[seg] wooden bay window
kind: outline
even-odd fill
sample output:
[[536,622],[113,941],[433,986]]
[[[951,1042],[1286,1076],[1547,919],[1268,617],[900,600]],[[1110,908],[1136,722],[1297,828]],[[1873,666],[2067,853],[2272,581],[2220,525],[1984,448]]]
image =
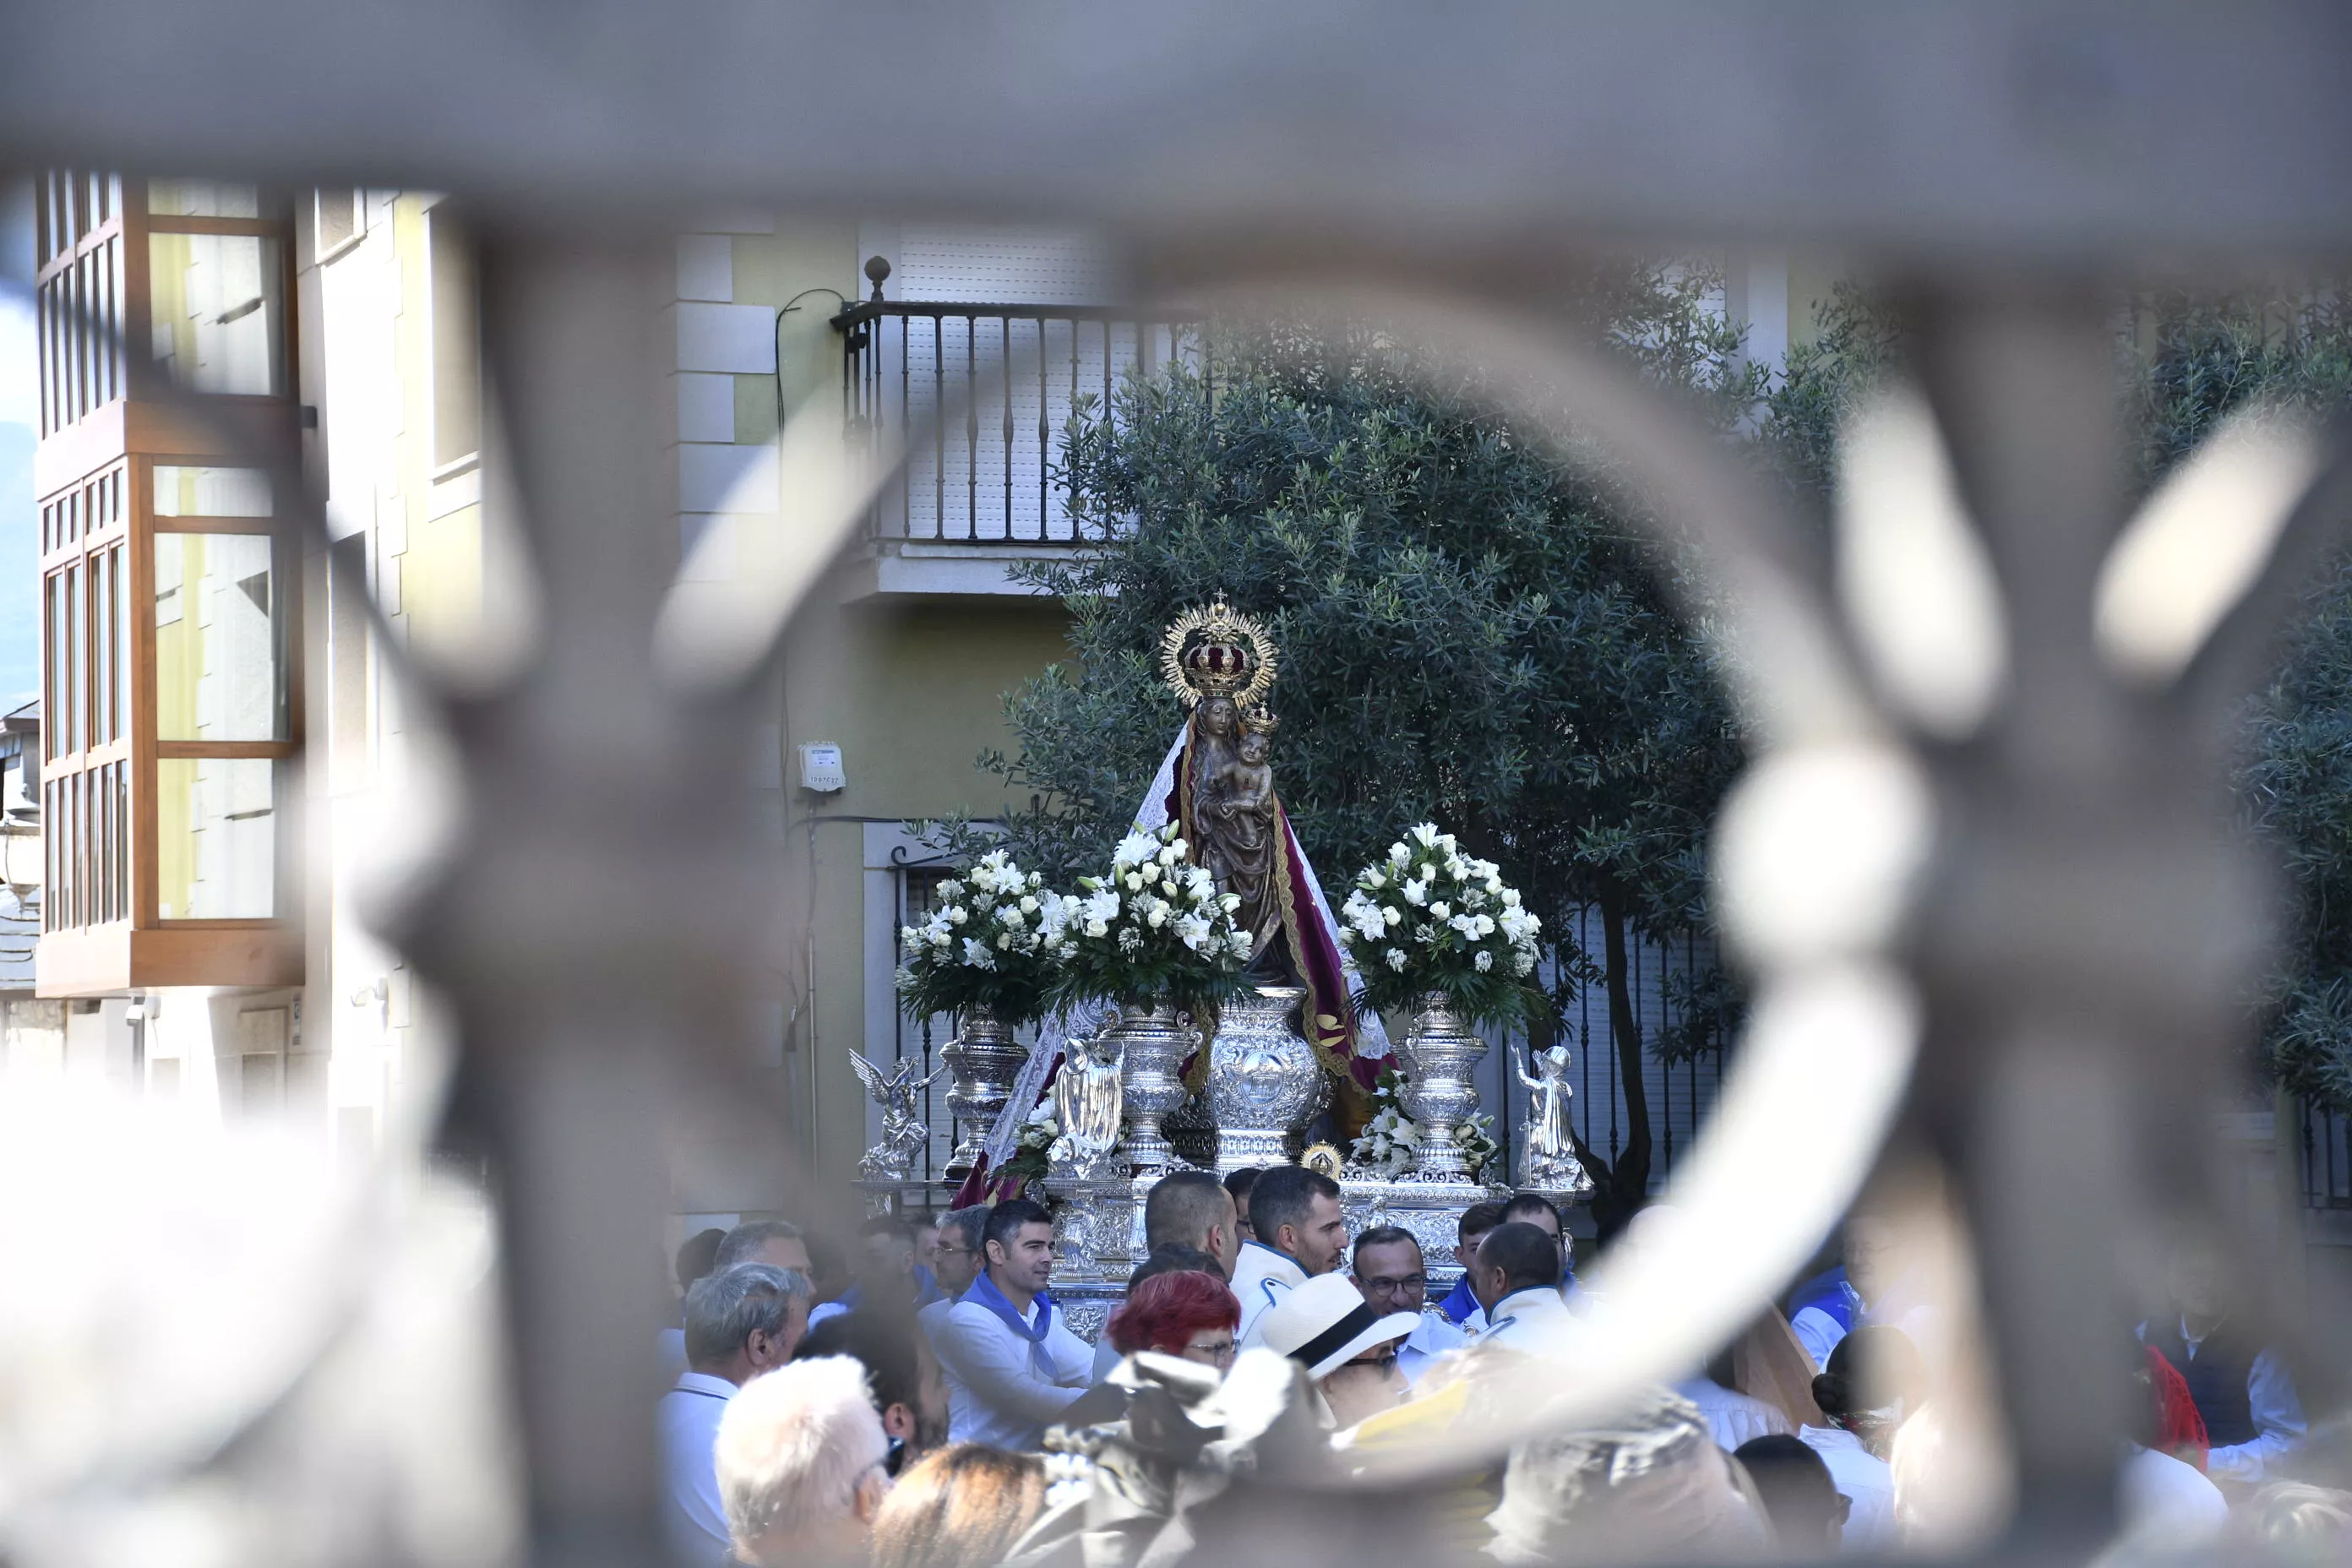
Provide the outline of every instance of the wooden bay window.
[[[43,800],[48,889],[36,968],[41,994],[86,995],[156,985],[272,985],[299,983],[302,968],[290,870],[292,772],[299,751],[299,557],[257,452],[285,453],[293,441],[288,225],[252,185],[56,175],[42,185],[43,279],[91,270],[86,258],[102,251],[114,269],[106,321],[43,320],[44,439],[35,459],[40,500],[45,735]],[[88,367],[106,362],[80,341],[93,332],[131,364],[110,381]],[[172,400],[199,395],[206,417],[192,421]],[[220,449],[249,437],[251,451]]]

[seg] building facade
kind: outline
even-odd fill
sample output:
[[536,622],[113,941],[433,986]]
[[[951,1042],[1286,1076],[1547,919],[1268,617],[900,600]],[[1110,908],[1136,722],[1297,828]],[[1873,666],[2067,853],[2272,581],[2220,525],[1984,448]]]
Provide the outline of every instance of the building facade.
[[[372,886],[429,840],[450,805],[435,741],[403,700],[404,661],[465,678],[497,666],[527,618],[529,565],[499,504],[496,422],[483,393],[469,248],[452,207],[426,193],[341,189],[278,194],[241,185],[58,172],[40,186],[44,730],[29,778],[43,834],[35,996],[84,1047],[7,1046],[12,1090],[53,1058],[210,1120],[285,1116],[358,1152],[375,1148],[388,1116],[442,1071],[447,1037],[428,994],[358,916]],[[742,545],[788,525],[777,478],[780,433],[812,419],[852,440],[908,440],[904,471],[789,631],[749,794],[799,896],[761,990],[764,1060],[820,1174],[846,1177],[878,1130],[845,1053],[887,1060],[943,1044],[946,1022],[906,1020],[895,1005],[896,934],[943,873],[909,820],[999,814],[1013,803],[975,759],[1009,742],[1003,696],[1065,653],[1066,613],[1012,570],[1078,543],[1052,478],[1063,421],[1120,381],[1195,352],[1182,315],[1128,310],[1109,251],[1076,234],[907,220],[816,222],[741,213],[678,236],[671,299],[676,425],[660,432],[676,484],[680,575],[722,586]],[[1750,324],[1753,351],[1778,356],[1825,283],[1764,254],[1732,258],[1723,305]],[[1650,1088],[1668,1159],[1712,1100],[1713,1072],[1676,1068]],[[768,1209],[774,1196],[717,1173],[670,1197],[682,1226]],[[297,530],[254,455],[290,458],[324,506],[323,533]],[[1619,1107],[1602,1020],[1583,1098],[1597,1148]],[[1511,1118],[1509,1075],[1489,1060],[1488,1109]],[[943,1081],[932,1100],[939,1157],[947,1137]]]

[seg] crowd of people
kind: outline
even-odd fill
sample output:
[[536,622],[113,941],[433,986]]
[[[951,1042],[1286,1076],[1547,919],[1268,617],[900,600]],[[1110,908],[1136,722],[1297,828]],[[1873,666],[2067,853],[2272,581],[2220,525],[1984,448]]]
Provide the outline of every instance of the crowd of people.
[[[1127,1420],[1142,1382],[1120,1369],[1129,1357],[1171,1357],[1160,1374],[1201,1396],[1255,1352],[1288,1361],[1333,1448],[1372,1450],[1456,1431],[1511,1381],[1475,1378],[1545,1351],[1588,1301],[1562,1213],[1538,1193],[1471,1205],[1458,1218],[1452,1292],[1432,1300],[1429,1262],[1412,1231],[1382,1225],[1350,1237],[1337,1183],[1308,1168],[1286,1165],[1227,1176],[1179,1171],[1151,1187],[1141,1216],[1149,1251],[1094,1345],[1076,1333],[1051,1295],[1056,1241],[1047,1210],[1020,1197],[920,1220],[868,1218],[849,1251],[779,1220],[695,1236],[678,1251],[679,1319],[658,1341],[674,1380],[657,1409],[668,1531],[681,1561],[752,1568],[866,1558],[881,1568],[983,1568],[1016,1556],[1048,1509],[1048,1449]],[[1812,1558],[1941,1544],[1937,1483],[1960,1438],[1944,1409],[1938,1310],[1906,1268],[1893,1216],[1866,1210],[1849,1216],[1839,1266],[1801,1286],[1713,1363],[1650,1394],[1608,1426],[1521,1444],[1464,1511],[1462,1545],[1506,1561]],[[2319,1561],[2352,1561],[2352,1498],[2295,1479],[2306,1425],[2280,1358],[2244,1333],[2216,1258],[2186,1247],[2173,1263],[2170,1309],[2144,1324],[2128,1354],[2145,1409],[2120,1448],[2119,1512],[2126,1535],[2174,1547],[2242,1540],[2284,1542]]]

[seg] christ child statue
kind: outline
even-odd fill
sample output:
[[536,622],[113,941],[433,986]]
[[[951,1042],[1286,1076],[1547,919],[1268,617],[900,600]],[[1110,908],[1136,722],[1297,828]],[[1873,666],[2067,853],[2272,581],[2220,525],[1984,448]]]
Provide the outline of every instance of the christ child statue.
[[1268,757],[1271,735],[1265,730],[1244,727],[1235,755],[1214,774],[1213,806],[1219,819],[1229,826],[1234,849],[1252,856],[1270,842],[1274,828],[1274,782]]
[[1277,964],[1284,961],[1268,952],[1281,933],[1281,907],[1276,886],[1280,815],[1268,753],[1276,722],[1274,714],[1261,707],[1242,716],[1241,731],[1234,754],[1214,768],[1206,780],[1202,815],[1207,830],[1206,858],[1224,891],[1239,896],[1235,924],[1252,936],[1254,969],[1263,961]]

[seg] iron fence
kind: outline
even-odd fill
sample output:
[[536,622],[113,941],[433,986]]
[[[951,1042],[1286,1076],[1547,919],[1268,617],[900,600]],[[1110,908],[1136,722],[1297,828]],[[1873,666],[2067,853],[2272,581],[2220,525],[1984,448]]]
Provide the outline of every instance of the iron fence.
[[[663,1175],[653,1108],[679,1098],[772,1151],[734,1046],[718,1027],[755,968],[770,887],[724,784],[741,776],[759,683],[732,662],[695,681],[649,658],[675,555],[652,447],[666,344],[643,309],[676,257],[625,223],[688,196],[1090,212],[1124,226],[1177,277],[1385,271],[1401,315],[1491,371],[1498,402],[1547,441],[1604,440],[1710,572],[1759,752],[1741,795],[1749,858],[1729,857],[1757,984],[1748,1089],[1716,1121],[1727,1155],[1576,1363],[1433,1462],[1467,1468],[1704,1351],[1847,1201],[1892,1128],[1948,1163],[1974,1241],[2001,1425],[2022,1489],[2003,1561],[2083,1561],[2107,1532],[2123,1389],[2101,1375],[2124,1318],[2127,1237],[2223,1217],[2192,1133],[2259,965],[2263,888],[2216,819],[2222,713],[2262,674],[2287,593],[2352,505],[2344,468],[2303,484],[2276,549],[2164,670],[2119,668],[2085,624],[2118,521],[2110,308],[2092,282],[2173,257],[2207,273],[2341,250],[2352,209],[2340,6],[1535,7],[1452,13],[1207,6],[1138,45],[1131,16],[1024,5],[915,16],[895,7],[608,8],[590,52],[548,48],[544,19],[514,4],[389,12],[262,4],[59,6],[31,12],[0,64],[0,136],[11,151],[326,178],[403,169],[481,202],[489,363],[546,593],[538,656],[487,692],[442,689],[469,804],[448,854],[388,922],[461,1026],[464,1129],[496,1158],[506,1293],[502,1354],[419,1360],[418,1372],[509,1368],[533,1561],[600,1565],[656,1557],[643,1254]],[[1883,592],[1836,582],[1764,492],[1723,470],[1694,429],[1549,329],[1540,286],[1569,246],[1705,230],[1797,234],[1903,275],[1914,331],[1906,354],[1947,450],[1896,452],[1883,510],[1955,520],[2005,595],[2005,677],[1961,740],[1858,654],[1865,636],[1930,632]],[[39,1294],[202,1280],[224,1323],[289,1322],[287,1355],[175,1426],[161,1386],[137,1385],[134,1436],[46,1477],[82,1536],[186,1477],[202,1504],[140,1519],[252,1521],[207,1560],[288,1552],[298,1521],[345,1521],[351,1541],[303,1540],[305,1561],[394,1561],[429,1488],[366,1489],[383,1468],[344,1438],[400,1402],[360,1377],[379,1231],[340,1220],[256,1277],[336,1286],[276,1319],[290,1290],[235,1297],[236,1269],[154,1267],[183,1225],[153,1224],[137,1272],[26,1270]],[[1389,1467],[1334,1506],[1299,1506],[1303,1483],[1275,1470],[1222,1500],[1198,1560],[1362,1563],[1405,1554],[1439,1502]],[[2346,1409],[2347,1316],[2259,1301],[2317,1413]],[[976,398],[965,416],[964,527],[943,528],[950,457],[934,446],[938,537],[982,535]],[[106,1335],[105,1356],[163,1382],[138,1335]],[[2256,1236],[2224,1236],[2248,1278],[2276,1278]],[[779,629],[815,567],[770,594]],[[76,1423],[25,1422],[47,1448],[71,1442]],[[125,1212],[175,1203],[185,1183],[161,1181]],[[1454,314],[1414,309],[1450,287],[1475,299]],[[1807,1161],[1790,1182],[1759,1179],[1772,1154]],[[1017,540],[1007,435],[1002,532]],[[974,61],[1022,60],[1021,91]],[[778,1194],[816,1199],[779,1160]],[[424,1383],[434,1415],[467,1391]]]
[[2307,1100],[2302,1107],[2303,1199],[2306,1207],[2321,1209],[2352,1209],[2352,1114]]
[[906,464],[875,500],[866,526],[872,539],[945,545],[1066,546],[1082,542],[1086,530],[1070,514],[1056,480],[1062,437],[1071,415],[1084,408],[1116,418],[1116,393],[1124,382],[1179,363],[1206,375],[1196,316],[1078,306],[869,300],[846,308],[834,321],[845,336],[844,397],[852,439],[897,438],[908,447]]

